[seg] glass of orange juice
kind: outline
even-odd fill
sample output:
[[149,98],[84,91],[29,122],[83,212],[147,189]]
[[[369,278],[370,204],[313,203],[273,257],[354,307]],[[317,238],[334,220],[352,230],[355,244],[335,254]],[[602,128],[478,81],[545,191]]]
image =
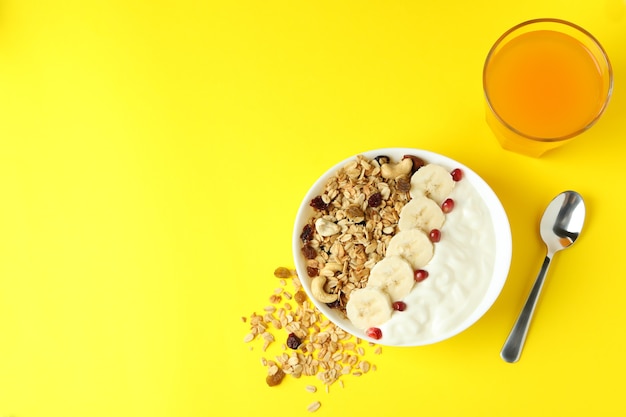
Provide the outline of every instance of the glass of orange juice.
[[487,108],[487,122],[504,149],[535,157],[541,156],[544,152],[562,145],[590,128],[604,112],[611,95],[613,83],[612,68],[604,49],[590,33],[575,24],[557,19],[536,19],[519,24],[505,32],[496,42],[488,53],[483,70],[483,85]]

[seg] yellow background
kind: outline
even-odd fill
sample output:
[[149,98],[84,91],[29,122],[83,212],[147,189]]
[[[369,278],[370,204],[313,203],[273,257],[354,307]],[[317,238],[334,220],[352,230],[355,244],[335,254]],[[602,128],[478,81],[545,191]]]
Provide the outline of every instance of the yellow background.
[[[626,72],[626,4],[623,0],[435,1],[179,1],[153,0],[65,1],[1,0],[0,9],[0,417],[71,417],[309,415],[305,407],[316,398],[323,403],[316,415],[534,416],[575,415],[615,416],[626,413],[622,381],[626,366],[626,280],[623,254],[626,109],[623,82]],[[345,387],[310,395],[302,387],[315,381],[288,379],[277,388],[266,387],[259,344],[252,349],[242,341],[248,327],[239,319],[262,309],[277,283],[271,272],[279,265],[292,266],[291,229],[299,201],[317,176],[341,159],[366,150],[390,146],[415,147],[443,153],[477,170],[498,194],[510,218],[514,244],[510,276],[496,304],[475,326],[453,339],[424,348],[386,348],[372,359],[378,372],[346,379]],[[606,48],[615,70],[613,101],[601,121],[583,137],[537,160],[501,150],[484,122],[481,76],[483,60],[493,41],[511,25],[535,17],[557,17],[573,21],[591,31]],[[587,201],[588,217],[580,242],[555,258],[521,361],[511,366],[499,359],[499,351],[543,260],[544,250],[538,235],[539,216],[550,199],[563,189],[577,189]]]

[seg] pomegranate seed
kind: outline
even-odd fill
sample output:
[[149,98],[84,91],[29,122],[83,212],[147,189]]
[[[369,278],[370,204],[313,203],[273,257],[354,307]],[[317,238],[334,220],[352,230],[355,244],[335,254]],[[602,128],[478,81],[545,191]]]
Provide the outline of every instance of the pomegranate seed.
[[440,241],[441,237],[441,231],[437,229],[432,229],[429,234],[430,240],[434,243],[436,243]]
[[382,330],[376,327],[371,327],[366,330],[366,335],[371,338],[374,339],[378,340],[382,338]]
[[463,172],[461,169],[457,168],[452,171],[451,172],[452,177],[455,182],[456,182],[460,181],[463,177]]
[[420,282],[426,279],[429,275],[428,271],[421,269],[420,270],[416,270],[414,273],[414,279],[416,282]]
[[454,207],[454,200],[450,198],[448,198],[443,202],[441,207],[443,212],[446,213],[448,213],[452,211]]
[[392,304],[393,309],[397,311],[403,311],[405,310],[407,306],[405,302],[401,301],[397,301]]

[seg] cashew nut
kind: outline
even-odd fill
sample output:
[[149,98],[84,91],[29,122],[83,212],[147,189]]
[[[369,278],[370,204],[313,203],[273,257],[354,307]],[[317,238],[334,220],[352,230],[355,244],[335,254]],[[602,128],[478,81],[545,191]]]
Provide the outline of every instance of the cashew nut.
[[315,227],[317,231],[320,235],[325,237],[334,235],[341,231],[341,227],[333,222],[330,221],[323,218],[318,218],[315,223]]
[[381,174],[384,178],[389,179],[395,179],[404,175],[408,175],[411,171],[413,166],[413,162],[410,158],[406,158],[395,164],[386,163],[381,166]]
[[311,283],[311,290],[314,298],[321,302],[326,303],[331,303],[337,300],[339,294],[331,294],[326,292],[324,288],[327,278],[321,275],[314,278]]

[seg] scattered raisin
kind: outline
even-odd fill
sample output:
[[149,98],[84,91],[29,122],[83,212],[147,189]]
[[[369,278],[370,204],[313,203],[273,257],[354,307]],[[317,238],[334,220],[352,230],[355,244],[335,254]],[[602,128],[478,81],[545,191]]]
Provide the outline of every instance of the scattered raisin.
[[268,375],[266,378],[266,382],[270,387],[275,386],[280,384],[285,376],[285,374],[283,370],[279,368],[277,372],[273,375]]
[[403,177],[399,177],[396,181],[396,189],[400,192],[409,192],[411,188],[411,184],[410,179],[408,176],[401,176]]
[[289,278],[293,276],[292,271],[285,267],[278,267],[274,272],[274,276],[278,278]]
[[307,273],[310,278],[315,277],[319,275],[319,270],[318,268],[310,267],[311,266],[307,267]]
[[305,258],[310,260],[311,259],[315,259],[317,255],[317,253],[316,249],[312,246],[308,244],[306,244],[306,245],[302,247],[302,252]]
[[368,198],[368,205],[371,207],[377,207],[381,205],[382,201],[382,196],[380,192],[377,192],[373,194]]
[[307,242],[313,239],[314,234],[315,230],[313,226],[310,224],[308,224],[304,226],[304,227],[300,237],[303,242]]
[[316,210],[321,211],[326,210],[328,206],[328,204],[323,200],[322,196],[317,196],[311,200],[310,205],[312,207]]
[[286,343],[289,348],[296,350],[300,346],[301,342],[300,338],[295,335],[294,333],[290,333],[288,336],[287,341]]
[[294,298],[297,303],[299,304],[303,304],[307,299],[308,298],[305,292],[301,290],[299,290],[294,294]]

